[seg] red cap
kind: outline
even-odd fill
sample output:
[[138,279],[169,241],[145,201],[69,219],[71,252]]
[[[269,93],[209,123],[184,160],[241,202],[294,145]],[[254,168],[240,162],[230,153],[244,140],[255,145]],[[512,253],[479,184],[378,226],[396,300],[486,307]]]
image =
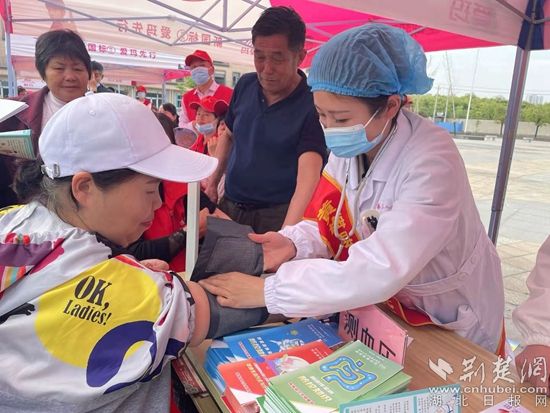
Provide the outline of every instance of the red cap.
[[145,93],[147,92],[146,88],[142,85],[138,86],[137,85],[136,92],[145,92]]
[[191,109],[197,110],[200,106],[201,107],[208,112],[214,113],[218,117],[224,115],[228,109],[228,105],[226,101],[220,100],[213,96],[207,96],[203,98],[198,102],[193,102],[189,105]]
[[209,62],[213,66],[213,62],[211,58],[208,53],[202,50],[195,50],[192,54],[188,55],[185,60],[185,64],[188,66],[190,65],[192,61],[197,59]]

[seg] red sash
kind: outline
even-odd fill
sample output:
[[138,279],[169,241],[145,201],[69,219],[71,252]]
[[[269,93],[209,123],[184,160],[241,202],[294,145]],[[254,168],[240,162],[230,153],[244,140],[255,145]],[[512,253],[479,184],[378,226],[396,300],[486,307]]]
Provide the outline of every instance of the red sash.
[[[334,257],[341,243],[334,233],[334,223],[336,212],[342,193],[342,189],[338,182],[325,171],[324,171],[310,202],[304,213],[304,219],[317,221],[319,232],[323,241]],[[347,199],[344,199],[342,209],[338,221],[338,230],[343,240],[343,249],[338,259],[342,261],[348,260],[348,248],[360,239],[356,232],[351,233],[353,226],[353,221]],[[427,325],[435,325],[426,313],[419,309],[404,307],[395,296],[385,302],[391,311],[408,324],[415,327]],[[496,353],[504,358],[505,334],[504,324]]]
[[[304,213],[304,218],[316,221],[318,226],[319,232],[323,241],[333,256],[335,255],[338,250],[341,243],[334,233],[334,223],[336,212],[342,193],[342,189],[336,180],[323,171],[321,178],[309,204]],[[345,198],[338,221],[338,231],[343,240],[343,249],[338,260],[345,261],[348,257],[348,250],[351,245],[359,240],[357,233],[353,229],[353,220],[349,209],[348,200]]]

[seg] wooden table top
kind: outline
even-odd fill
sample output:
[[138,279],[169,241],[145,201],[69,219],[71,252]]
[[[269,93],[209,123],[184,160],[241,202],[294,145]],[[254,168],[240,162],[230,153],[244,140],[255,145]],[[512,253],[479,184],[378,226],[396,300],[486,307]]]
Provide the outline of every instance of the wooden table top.
[[[412,376],[412,380],[409,389],[414,390],[435,386],[458,383],[462,386],[462,411],[476,413],[495,405],[504,400],[512,400],[533,412],[550,412],[550,399],[533,393],[533,389],[521,383],[513,365],[508,365],[505,360],[497,361],[498,357],[494,354],[450,331],[434,326],[412,327],[396,317],[390,314],[394,320],[407,330],[409,337],[413,337],[413,341],[408,348],[405,359],[404,372]],[[448,368],[444,367],[445,361],[452,369],[451,374],[440,371],[441,376],[446,376],[446,380],[433,371],[430,367],[430,361],[450,372]]]
[[[414,390],[436,386],[458,383],[462,386],[462,411],[466,413],[477,413],[504,400],[512,400],[533,412],[550,412],[550,398],[532,393],[533,389],[521,384],[514,367],[509,365],[503,360],[499,363],[496,355],[465,339],[452,332],[434,326],[412,327],[391,314],[394,320],[404,328],[413,339],[407,350],[405,361],[404,372],[413,377],[409,389]],[[204,354],[210,343],[208,339],[198,347],[188,349],[187,354],[192,362],[222,413],[227,411],[214,384],[203,370]],[[432,370],[437,370],[439,365],[439,375]],[[430,359],[434,367],[430,368]]]

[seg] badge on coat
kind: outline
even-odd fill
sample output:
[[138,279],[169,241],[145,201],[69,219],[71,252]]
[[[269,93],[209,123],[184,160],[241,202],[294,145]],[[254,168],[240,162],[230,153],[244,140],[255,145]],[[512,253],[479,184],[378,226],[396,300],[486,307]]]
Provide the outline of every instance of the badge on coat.
[[380,214],[379,210],[370,209],[360,214],[360,219],[361,231],[364,239],[368,238],[375,231],[377,227]]

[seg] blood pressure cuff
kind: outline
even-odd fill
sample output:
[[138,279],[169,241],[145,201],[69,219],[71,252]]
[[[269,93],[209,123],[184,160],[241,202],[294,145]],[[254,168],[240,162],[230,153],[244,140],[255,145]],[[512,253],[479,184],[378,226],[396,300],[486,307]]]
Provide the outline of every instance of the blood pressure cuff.
[[217,274],[235,271],[251,275],[260,275],[263,271],[263,253],[262,246],[252,241],[248,237],[249,234],[254,232],[250,226],[242,225],[230,220],[213,217],[207,217],[207,231],[202,245],[199,252],[197,261],[191,276],[191,281],[198,281]]
[[216,338],[257,325],[264,323],[267,319],[269,315],[266,307],[243,309],[238,309],[221,306],[217,301],[216,296],[206,292],[208,298],[210,309],[210,324],[207,338]]

